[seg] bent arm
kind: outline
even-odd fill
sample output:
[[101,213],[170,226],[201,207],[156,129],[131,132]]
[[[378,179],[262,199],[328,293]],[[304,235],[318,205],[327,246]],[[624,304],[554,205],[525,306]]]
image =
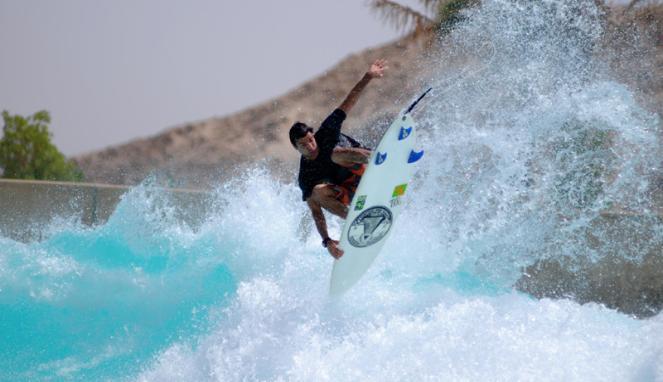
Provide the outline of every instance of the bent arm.
[[310,198],[306,201],[310,209],[317,229],[320,235],[323,240],[329,237],[327,229],[326,220],[321,207],[322,206]]
[[[317,229],[319,233],[323,240],[329,238],[328,234],[326,222],[321,206],[316,202],[308,198],[307,203],[312,213],[315,223]],[[338,242],[335,240],[329,240],[327,244],[327,249],[331,256],[338,260],[343,254],[343,250],[338,247]]]
[[367,72],[362,78],[352,89],[343,102],[339,107],[339,109],[343,110],[347,115],[352,108],[353,108],[367,84],[371,81],[372,78]]
[[331,158],[333,162],[342,166],[348,166],[359,163],[363,164],[367,163],[371,153],[371,151],[367,149],[361,148],[355,148],[337,147],[333,150]]
[[387,69],[386,60],[380,59],[374,62],[369,69],[362,78],[352,89],[341,105],[340,104],[339,109],[343,110],[347,115],[356,103],[367,84],[374,78],[378,77],[382,77],[385,69]]

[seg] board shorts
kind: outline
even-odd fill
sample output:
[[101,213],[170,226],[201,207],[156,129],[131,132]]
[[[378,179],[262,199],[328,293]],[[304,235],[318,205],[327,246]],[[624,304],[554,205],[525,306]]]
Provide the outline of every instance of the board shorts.
[[353,174],[344,181],[336,187],[337,191],[336,199],[346,206],[349,206],[351,202],[363,174],[366,168],[366,164],[358,164],[348,169]]

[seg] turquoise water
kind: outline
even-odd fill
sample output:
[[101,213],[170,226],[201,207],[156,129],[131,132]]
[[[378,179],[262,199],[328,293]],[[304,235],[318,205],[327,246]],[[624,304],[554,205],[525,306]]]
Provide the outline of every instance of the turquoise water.
[[[647,320],[638,320],[595,304],[580,305],[571,301],[536,300],[512,290],[503,270],[514,268],[504,255],[502,269],[488,272],[471,252],[482,251],[483,244],[458,250],[439,242],[427,229],[398,225],[383,255],[354,291],[338,300],[329,299],[327,291],[331,262],[314,233],[300,232],[300,222],[308,218],[294,185],[277,183],[266,171],[254,171],[236,182],[237,191],[217,190],[221,211],[211,210],[206,223],[194,230],[169,217],[167,197],[143,185],[126,194],[109,222],[93,229],[59,222],[47,240],[27,245],[2,239],[2,264],[1,380],[217,380],[344,380],[455,379],[618,380],[660,380],[663,320],[660,315]],[[245,189],[263,190],[254,197],[246,196]],[[331,231],[338,235],[340,222],[332,220]],[[407,239],[416,231],[418,240]],[[415,201],[410,209],[418,214]]]
[[[0,360],[0,375],[2,380],[63,378],[94,379],[139,371],[141,362],[145,362],[159,350],[178,339],[192,336],[208,329],[207,314],[211,306],[223,306],[236,287],[236,281],[216,250],[218,246],[213,237],[197,237],[194,242],[186,242],[186,232],[174,222],[149,216],[149,198],[139,189],[125,195],[120,207],[105,225],[91,229],[72,224],[64,228],[57,228],[50,238],[40,243],[24,244],[2,239],[2,317],[0,328],[4,340],[0,344],[2,354],[11,355]],[[135,203],[142,204],[144,208],[135,210]]]
[[[614,77],[593,52],[603,29],[600,11],[592,2],[568,1],[517,2],[488,0],[451,34],[453,44],[438,57],[432,78],[424,79],[437,87],[416,116],[421,126],[421,144],[427,153],[409,190],[406,208],[378,260],[351,293],[330,300],[327,291],[332,260],[322,247],[296,185],[279,181],[266,169],[254,168],[216,188],[201,225],[190,226],[178,219],[177,205],[147,183],[128,191],[107,223],[94,227],[81,226],[74,216],[64,216],[41,229],[45,239],[27,244],[0,236],[0,380],[271,381],[499,380],[574,381],[663,381],[663,315],[640,320],[594,303],[581,305],[571,300],[538,300],[516,291],[512,285],[522,275],[521,268],[541,259],[563,257],[600,259],[604,254],[594,249],[586,234],[602,209],[615,204],[647,211],[650,175],[660,166],[660,118],[639,105],[634,92]],[[635,261],[651,246],[662,246],[661,226],[638,227],[648,241],[639,253],[626,254]],[[478,59],[467,70],[454,72],[452,63],[465,54]],[[329,218],[331,236],[338,237],[341,221]],[[604,236],[608,247],[621,245]]]

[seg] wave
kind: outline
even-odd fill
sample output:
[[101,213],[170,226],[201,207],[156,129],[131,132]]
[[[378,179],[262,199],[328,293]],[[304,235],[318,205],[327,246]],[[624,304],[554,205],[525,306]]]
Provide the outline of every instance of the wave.
[[[531,2],[493,0],[466,11],[464,20],[442,41],[430,82],[438,87],[416,117],[422,127],[421,142],[426,151],[404,211],[377,262],[350,293],[333,300],[327,294],[332,260],[322,247],[296,185],[278,181],[267,168],[254,168],[216,188],[201,226],[190,226],[179,219],[174,203],[148,182],[126,193],[107,223],[90,228],[64,219],[43,228],[46,239],[26,244],[0,237],[0,353],[0,380],[411,380],[663,380],[663,320],[657,310],[641,320],[602,304],[600,299],[565,299],[592,286],[573,265],[564,270],[579,281],[571,292],[554,295],[560,299],[536,299],[518,289],[525,268],[551,261],[592,264],[616,257],[640,267],[663,246],[661,222],[655,218],[651,182],[660,164],[660,118],[641,107],[633,90],[618,81],[602,62],[605,17],[594,2],[575,0]],[[619,208],[651,220],[620,220],[618,233],[606,226],[605,213]],[[329,219],[331,235],[338,238],[342,221]],[[545,290],[545,276],[531,282]],[[465,62],[467,71],[454,70],[456,62]]]

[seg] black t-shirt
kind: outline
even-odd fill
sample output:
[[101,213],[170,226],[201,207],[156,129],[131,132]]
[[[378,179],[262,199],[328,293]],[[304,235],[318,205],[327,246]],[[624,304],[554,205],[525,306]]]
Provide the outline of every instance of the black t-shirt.
[[305,201],[311,196],[314,186],[323,183],[341,184],[345,180],[353,174],[348,169],[332,162],[331,157],[334,148],[338,146],[343,147],[363,147],[359,143],[350,137],[341,133],[341,126],[346,117],[346,113],[340,109],[336,109],[325,119],[318,130],[314,135],[316,141],[319,148],[319,153],[315,160],[308,160],[302,156],[300,160],[300,170],[298,180],[299,186],[303,193],[303,200]]

